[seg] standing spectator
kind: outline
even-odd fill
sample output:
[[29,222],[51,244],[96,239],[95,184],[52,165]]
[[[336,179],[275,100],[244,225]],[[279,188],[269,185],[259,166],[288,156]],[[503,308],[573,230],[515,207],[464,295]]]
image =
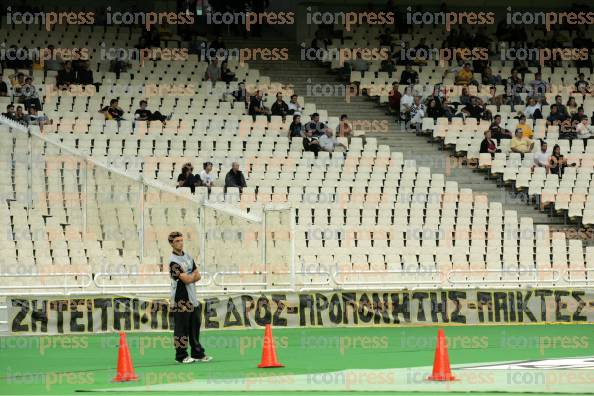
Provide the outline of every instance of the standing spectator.
[[64,90],[69,89],[70,85],[77,83],[76,73],[72,68],[72,62],[67,60],[64,64],[64,69],[59,71],[56,79],[56,83],[58,88]]
[[303,129],[304,129],[302,124],[300,115],[293,115],[293,120],[289,127],[289,138],[298,137],[303,137]]
[[346,146],[344,144],[340,143],[334,138],[331,130],[327,129],[324,135],[319,138],[319,145],[322,151],[333,152],[337,146],[346,150]]
[[158,111],[152,112],[147,109],[147,101],[142,99],[139,103],[140,108],[135,111],[135,120],[142,121],[160,121],[164,123],[171,118],[171,115],[167,117],[163,115]]
[[29,111],[30,105],[35,105],[38,109],[42,109],[42,107],[39,99],[38,94],[37,88],[33,85],[31,77],[27,76],[25,79],[25,84],[21,88],[21,97],[24,104],[26,110]]
[[218,60],[214,59],[210,61],[210,62],[205,73],[205,80],[208,81],[212,81],[213,83],[221,80],[221,70],[218,65]]
[[200,178],[202,182],[203,185],[207,187],[212,187],[214,182],[215,178],[212,172],[213,166],[212,162],[204,162],[203,165],[203,169],[200,174]]
[[418,83],[418,74],[417,72],[413,70],[411,65],[406,65],[405,70],[401,73],[400,82],[399,80],[400,85],[413,85]]
[[181,172],[178,176],[177,180],[178,184],[176,187],[190,187],[191,193],[195,193],[195,186],[201,186],[202,182],[199,176],[193,174],[193,167],[191,163],[187,163],[182,166]]
[[349,121],[348,122],[348,117],[345,113],[340,116],[340,120],[338,125],[336,129],[339,137],[344,137],[351,138],[353,134],[353,129]]
[[99,112],[103,114],[104,114],[106,120],[118,120],[116,121],[122,120],[122,119],[124,112],[119,106],[119,102],[118,99],[111,99],[110,102],[109,106],[106,106],[102,108]]
[[305,135],[303,138],[303,148],[305,152],[309,151],[314,152],[314,153],[317,158],[318,153],[321,149],[320,143],[318,139],[318,138],[313,136],[313,131],[311,130],[307,130],[306,128]]
[[233,161],[231,169],[227,174],[225,178],[225,183],[224,190],[226,194],[228,187],[238,187],[241,194],[243,188],[247,186],[243,173],[239,169],[239,162]]
[[318,113],[314,113],[310,116],[311,120],[305,126],[306,133],[307,131],[311,131],[314,137],[318,137],[324,134],[327,128],[327,127],[324,123],[320,121],[320,118]]
[[289,108],[288,114],[295,115],[301,115],[304,110],[304,107],[299,104],[298,101],[298,95],[294,94],[292,95],[291,96],[290,101],[288,105],[288,110]]
[[495,153],[500,151],[499,149],[498,151],[496,144],[492,138],[491,139],[491,134],[490,130],[488,130],[484,132],[484,138],[481,143],[479,152],[482,153],[487,153],[491,154],[491,157],[493,157]]
[[515,136],[511,140],[510,148],[512,152],[519,153],[523,154],[531,152],[534,146],[534,142],[523,134],[522,130],[518,128],[515,132]]
[[256,120],[256,116],[261,115],[266,115],[269,119],[270,111],[268,108],[264,106],[260,90],[257,90],[254,96],[251,97],[249,106],[248,110],[248,114],[252,116],[254,121]]
[[271,107],[271,114],[273,115],[277,115],[282,116],[282,118],[283,122],[284,122],[288,113],[289,109],[288,105],[284,101],[282,97],[282,92],[281,94],[280,92],[276,94],[276,100]]

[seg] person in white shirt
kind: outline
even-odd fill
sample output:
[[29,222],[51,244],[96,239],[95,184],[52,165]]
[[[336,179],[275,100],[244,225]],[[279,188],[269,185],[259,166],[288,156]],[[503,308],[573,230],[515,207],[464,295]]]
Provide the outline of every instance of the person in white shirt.
[[290,101],[288,104],[288,108],[289,110],[288,114],[297,115],[301,115],[304,110],[304,107],[300,105],[297,101],[298,95],[294,94],[290,97]]
[[534,154],[534,167],[542,167],[546,168],[548,174],[549,163],[549,160],[550,154],[546,152],[548,147],[546,141],[542,140],[541,139],[540,149],[541,150]]
[[204,186],[208,187],[212,187],[214,182],[215,178],[212,172],[213,166],[212,162],[204,162],[203,165],[203,169],[200,174],[200,179],[201,179]]
[[412,106],[414,101],[413,97],[411,93],[411,87],[407,87],[405,90],[404,95],[401,97],[400,102],[400,113],[403,118],[408,118],[411,106]]
[[421,101],[421,96],[415,96],[414,102],[410,108],[410,124],[417,132],[420,131],[422,120],[425,115],[425,105]]
[[594,130],[589,121],[587,117],[584,117],[581,122],[576,125],[576,129],[577,137],[583,139],[588,139],[594,136],[593,134]]
[[528,101],[527,105],[524,112],[527,118],[534,119],[542,118],[542,113],[541,115],[542,109],[541,104],[534,98],[529,98]]
[[333,136],[333,132],[329,129],[327,129],[324,135],[323,135],[319,138],[319,142],[320,146],[323,151],[332,152],[334,151],[336,147],[341,147],[342,149],[346,149],[346,146],[344,144],[337,142],[337,141]]

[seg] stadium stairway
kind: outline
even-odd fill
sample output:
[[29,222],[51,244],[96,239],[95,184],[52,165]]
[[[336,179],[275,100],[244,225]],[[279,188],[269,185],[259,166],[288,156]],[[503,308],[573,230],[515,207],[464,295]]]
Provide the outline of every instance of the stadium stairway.
[[[300,98],[299,102],[315,103],[318,108],[327,110],[329,116],[339,116],[347,113],[352,123],[360,125],[357,129],[364,129],[367,136],[377,138],[378,144],[389,144],[392,151],[404,152],[404,159],[416,161],[417,165],[431,168],[432,173],[445,173],[446,180],[458,182],[459,188],[471,188],[476,194],[487,195],[490,201],[502,202],[504,210],[516,210],[519,217],[532,217],[534,224],[547,224],[552,231],[573,231],[568,237],[575,238],[575,226],[564,225],[562,218],[549,216],[507,190],[498,187],[495,181],[487,180],[484,174],[476,171],[461,163],[447,152],[441,151],[438,145],[429,142],[427,137],[417,135],[404,129],[404,125],[396,122],[392,115],[387,115],[384,107],[380,107],[377,102],[363,95],[354,93],[347,98],[344,92],[354,92],[354,87],[349,91],[346,83],[340,80],[337,74],[331,72],[327,65],[316,62],[301,59],[301,48],[289,39],[283,38],[281,34],[270,31],[262,37],[246,39],[225,37],[227,48],[289,48],[289,59],[285,61],[265,61],[261,60],[249,61],[250,66],[259,70],[261,75],[270,77],[270,82],[279,82],[286,86],[291,84]],[[594,245],[593,241],[584,241],[586,245]],[[306,114],[302,121],[306,121],[310,118]]]

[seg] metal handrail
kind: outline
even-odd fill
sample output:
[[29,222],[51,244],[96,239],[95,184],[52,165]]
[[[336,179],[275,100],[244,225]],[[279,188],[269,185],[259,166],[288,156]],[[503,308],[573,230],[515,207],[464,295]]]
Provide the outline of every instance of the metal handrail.
[[572,283],[586,283],[584,284],[593,283],[594,285],[594,277],[589,279],[568,279],[570,273],[577,272],[587,272],[585,273],[592,272],[594,276],[594,268],[585,268],[583,269],[569,269],[564,272],[564,275],[563,280],[571,284]]
[[[169,282],[165,283],[145,284],[133,284],[133,283],[122,285],[106,285],[98,281],[104,277],[114,277],[141,276],[145,275],[150,277],[163,276],[169,275],[167,273],[159,272],[117,272],[113,273],[105,272],[99,272],[93,277],[93,281],[96,287],[103,289],[108,288],[118,288],[125,287],[129,288],[144,287],[165,287],[169,288],[170,286]],[[200,275],[206,275],[208,279],[208,282],[201,282],[204,278],[197,282],[197,286],[207,286],[211,285],[213,280],[208,273],[204,273]]]
[[[3,285],[0,290],[7,289],[17,290],[30,289],[63,289],[64,293],[68,293],[68,288],[77,289],[84,289],[89,287],[94,282],[91,274],[84,272],[64,272],[60,273],[38,273],[20,274],[0,273],[0,278],[15,278],[48,277],[55,278],[64,277],[64,284],[48,285]],[[80,284],[68,284],[69,277],[75,277],[73,276],[86,278],[87,282]],[[1,294],[8,294],[4,293],[0,293]]]
[[503,269],[499,270],[495,269],[477,269],[475,270],[452,270],[448,271],[447,279],[450,283],[455,284],[474,284],[497,283],[517,283],[522,281],[520,280],[475,280],[455,281],[451,279],[451,275],[459,273],[497,273],[501,274],[508,273],[513,273],[530,272],[536,274],[540,272],[546,272],[544,273],[552,272],[556,274],[555,278],[551,280],[539,280],[539,282],[550,283],[559,281],[560,275],[559,270],[555,269]]
[[[361,282],[357,282],[339,281],[336,279],[337,275],[342,273],[347,274],[365,274],[376,273],[383,274],[387,273],[408,274],[440,274],[440,271],[414,271],[382,270],[354,270],[350,271],[336,271],[332,274],[333,280],[337,285],[361,285]],[[368,281],[364,284],[376,285],[395,284],[397,285],[402,284],[436,284],[436,281],[432,280],[421,280],[419,281],[415,280],[389,281],[383,280],[381,281]]]

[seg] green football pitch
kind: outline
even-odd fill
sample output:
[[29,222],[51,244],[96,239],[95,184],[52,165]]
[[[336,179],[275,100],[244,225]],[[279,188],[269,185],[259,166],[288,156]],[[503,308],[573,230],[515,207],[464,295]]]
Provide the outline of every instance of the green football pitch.
[[115,384],[112,380],[116,373],[119,334],[33,337],[0,337],[0,394],[71,394],[85,392],[145,395],[187,394],[192,393],[225,395],[244,394],[284,395],[288,393],[332,395],[347,391],[351,394],[394,394],[404,395],[463,394],[471,391],[472,395],[519,394],[594,394],[594,325],[554,325],[495,326],[443,326],[447,338],[450,362],[457,380],[452,382],[432,382],[425,379],[431,372],[435,351],[437,327],[324,328],[290,329],[273,329],[278,360],[286,367],[270,369],[257,369],[262,353],[263,329],[206,331],[201,334],[201,342],[214,361],[182,365],[175,362],[171,333],[129,333],[127,338],[138,381]]

